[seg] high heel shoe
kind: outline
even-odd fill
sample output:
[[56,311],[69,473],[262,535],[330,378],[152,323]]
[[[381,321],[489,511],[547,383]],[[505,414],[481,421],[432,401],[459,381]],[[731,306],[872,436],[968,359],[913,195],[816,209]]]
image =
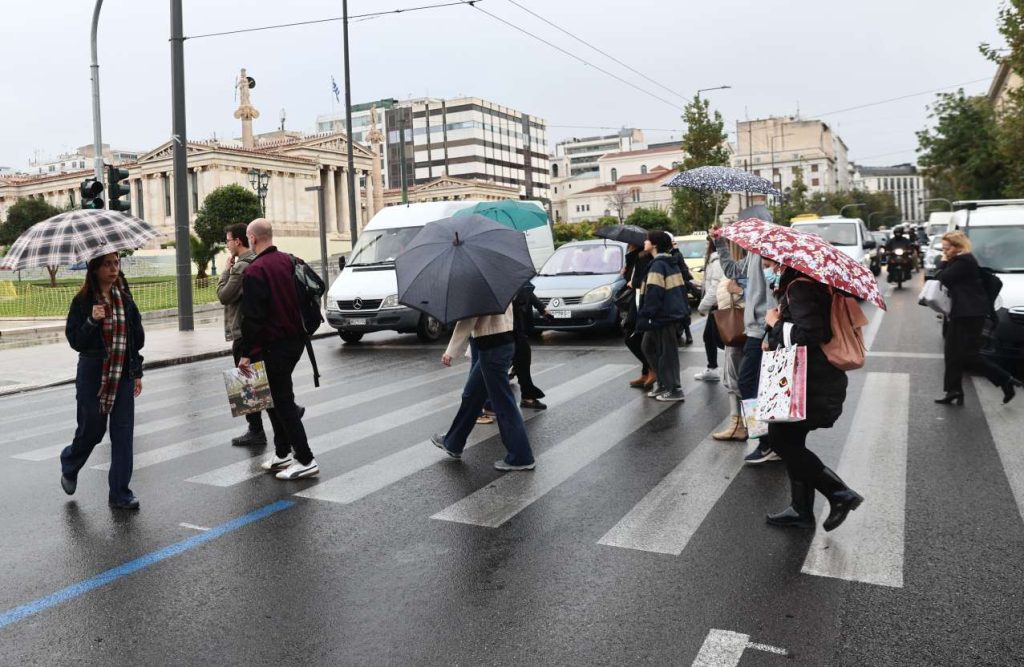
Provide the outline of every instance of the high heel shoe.
[[[948,392],[943,398],[933,400],[937,404],[946,404],[944,405],[955,404],[961,407],[964,403],[964,394],[961,392]],[[1004,397],[1006,393],[1006,389],[1004,387]],[[1012,393],[1012,386],[1011,391]]]

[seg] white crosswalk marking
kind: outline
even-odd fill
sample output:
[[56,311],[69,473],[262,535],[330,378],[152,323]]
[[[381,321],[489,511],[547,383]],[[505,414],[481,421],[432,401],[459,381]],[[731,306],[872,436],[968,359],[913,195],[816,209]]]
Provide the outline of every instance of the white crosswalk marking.
[[982,378],[974,377],[973,381],[997,451],[1017,506],[1019,514],[1024,518],[1024,449],[1021,445],[1021,435],[1024,431],[1024,398],[1020,397],[1010,404],[1001,404],[1002,393]]
[[[848,484],[866,498],[858,510],[851,512],[839,530],[829,533],[819,528],[815,535],[802,568],[805,574],[862,582],[899,588],[903,586],[907,453],[908,436],[910,379],[907,373],[872,373],[867,374],[836,473]],[[819,519],[828,514],[827,501],[819,510]]]
[[[309,488],[294,495],[302,497],[338,503],[352,503],[446,459],[427,439],[412,446]],[[547,390],[545,400],[550,410],[580,397],[588,391],[628,372],[634,366],[617,364],[603,366],[564,383]],[[472,433],[466,444],[467,449],[494,436],[493,430],[478,429]],[[528,421],[543,413],[531,410],[524,412],[524,420]]]
[[[537,457],[537,469],[531,472],[510,473],[431,517],[435,519],[495,528],[500,526],[609,450],[669,408],[679,404],[668,402],[661,402],[640,395]],[[685,370],[684,377],[689,379],[701,368],[693,367]],[[687,388],[692,388],[695,381],[683,381]]]
[[[744,443],[714,441],[710,436],[704,440],[624,517],[599,540],[599,544],[664,554],[680,555],[705,518],[742,468],[745,449]],[[726,419],[716,431],[724,428],[730,422]]]
[[[309,445],[315,456],[355,444],[360,441],[420,420],[440,411],[449,409],[459,404],[462,392],[461,388],[412,405],[403,407],[322,435],[309,439]],[[185,481],[223,487],[231,486],[265,474],[258,464],[268,455],[262,454],[190,478]],[[408,382],[400,381],[389,385],[403,392],[408,386]],[[466,372],[468,368],[464,367],[445,370]],[[535,374],[540,375],[556,368],[549,367]]]

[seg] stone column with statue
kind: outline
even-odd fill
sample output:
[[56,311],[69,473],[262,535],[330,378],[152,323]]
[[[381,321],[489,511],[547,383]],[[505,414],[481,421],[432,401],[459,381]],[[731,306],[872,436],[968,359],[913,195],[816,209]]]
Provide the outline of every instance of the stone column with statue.
[[255,87],[255,79],[246,75],[246,69],[242,67],[236,86],[238,92],[239,106],[234,113],[234,118],[242,120],[242,145],[246,148],[253,148],[255,144],[253,132],[252,121],[260,117],[259,111],[252,105],[249,91]]

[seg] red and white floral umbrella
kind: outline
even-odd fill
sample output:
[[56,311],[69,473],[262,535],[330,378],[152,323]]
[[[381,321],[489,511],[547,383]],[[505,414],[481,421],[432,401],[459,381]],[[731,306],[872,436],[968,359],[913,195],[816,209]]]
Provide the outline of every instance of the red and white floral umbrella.
[[885,310],[886,306],[876,280],[871,271],[817,235],[753,218],[736,222],[721,229],[716,232],[747,250],[797,270],[820,282],[873,303]]

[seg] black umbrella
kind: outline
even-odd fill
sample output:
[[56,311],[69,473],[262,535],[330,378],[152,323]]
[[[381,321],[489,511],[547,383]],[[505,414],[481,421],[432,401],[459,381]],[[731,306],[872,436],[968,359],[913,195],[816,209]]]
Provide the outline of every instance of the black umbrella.
[[426,313],[445,324],[470,317],[503,313],[520,287],[536,274],[524,234],[480,215],[474,215],[449,218],[429,223],[418,233],[395,261],[399,303]]
[[648,230],[635,225],[629,225],[618,224],[614,225],[607,225],[598,229],[594,235],[598,237],[622,242],[642,248],[648,236]]

